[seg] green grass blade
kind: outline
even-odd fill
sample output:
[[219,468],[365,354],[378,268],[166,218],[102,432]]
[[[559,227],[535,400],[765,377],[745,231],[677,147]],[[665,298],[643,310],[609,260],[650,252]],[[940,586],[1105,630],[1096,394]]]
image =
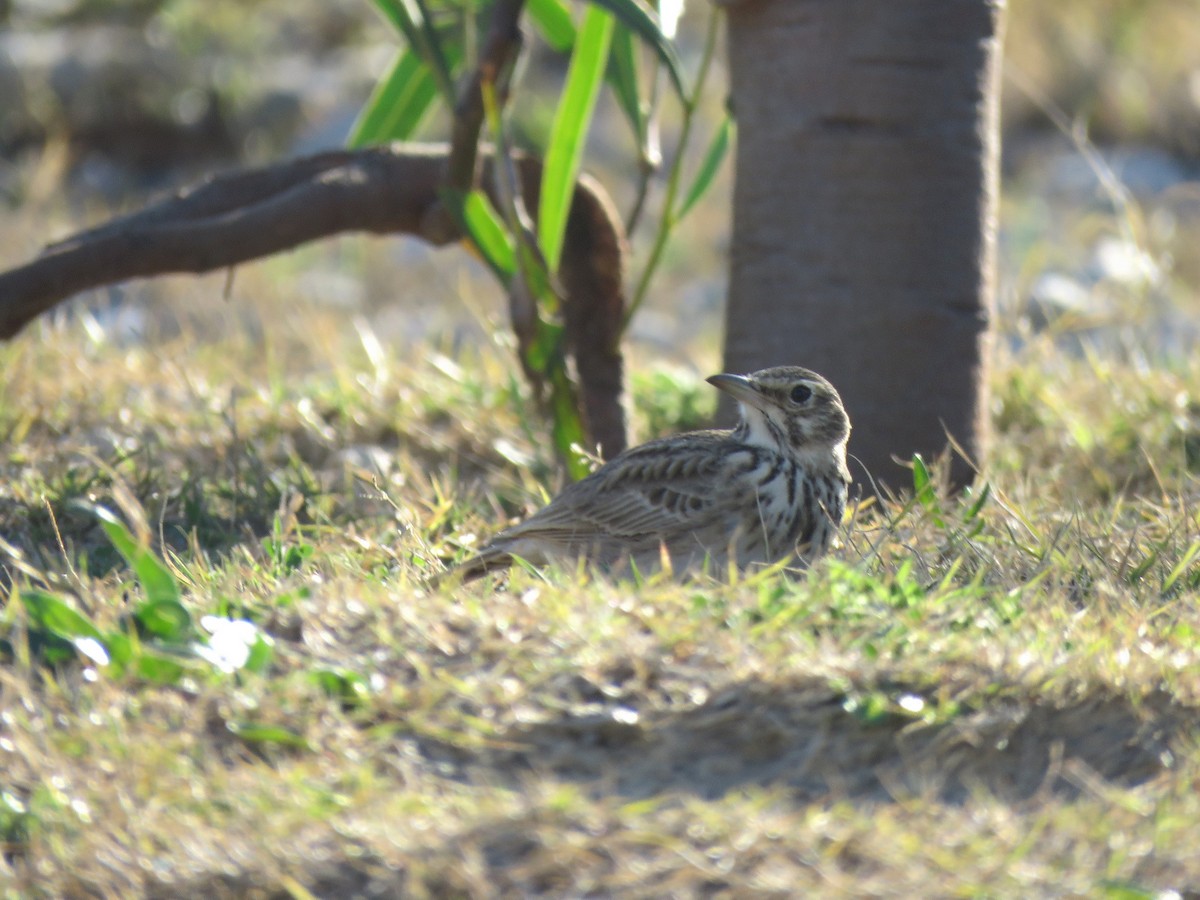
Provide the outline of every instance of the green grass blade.
[[576,29],[569,8],[560,0],[527,0],[526,10],[538,31],[549,46],[557,52],[565,53],[570,51],[576,39]]
[[347,142],[350,147],[407,139],[414,133],[437,95],[437,88],[433,77],[418,55],[410,48],[399,53],[386,74],[376,85],[354,124]]
[[1180,578],[1192,567],[1200,553],[1200,541],[1191,544],[1178,562],[1173,568],[1164,581],[1162,589],[1163,594],[1170,592]]
[[934,488],[931,475],[921,455],[915,453],[912,458],[912,470],[913,494],[920,503],[928,508],[932,508],[935,502]]
[[975,519],[979,514],[990,496],[991,490],[990,482],[985,482],[977,497],[968,509],[964,517],[965,521],[969,522]]
[[734,129],[734,123],[732,117],[726,116],[714,136],[703,158],[701,165],[680,209],[676,215],[676,221],[681,220],[707,192],[711,186],[728,152]]
[[226,726],[229,731],[248,743],[263,745],[274,745],[285,748],[309,750],[311,748],[307,740],[300,735],[290,730],[280,726],[259,724],[252,722],[242,722],[230,721]]
[[581,162],[584,140],[591,121],[599,89],[605,70],[614,23],[613,18],[596,5],[588,8],[575,45],[563,93],[554,118],[542,179],[538,221],[539,240],[548,267],[552,272],[558,269],[567,219]]
[[687,104],[687,94],[682,80],[680,63],[673,42],[664,35],[656,13],[641,0],[589,0],[592,4],[606,9],[612,13],[619,22],[644,41],[657,55],[667,71],[671,82],[680,99]]

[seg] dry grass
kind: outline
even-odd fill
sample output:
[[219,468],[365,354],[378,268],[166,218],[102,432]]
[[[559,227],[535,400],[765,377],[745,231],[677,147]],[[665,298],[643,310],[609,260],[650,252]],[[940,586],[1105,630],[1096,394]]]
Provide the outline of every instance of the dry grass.
[[[0,634],[13,651],[0,665],[0,884],[5,896],[700,896],[1097,896],[1118,899],[1200,895],[1200,609],[1200,363],[1155,364],[1057,352],[1038,337],[995,367],[995,450],[973,496],[932,495],[859,511],[836,556],[805,575],[765,572],[737,581],[610,583],[581,571],[515,572],[509,580],[431,591],[424,576],[515,516],[539,506],[559,478],[538,420],[523,410],[509,347],[457,326],[464,310],[499,306],[462,268],[377,241],[349,241],[239,271],[229,303],[220,278],[175,281],[149,291],[149,338],[125,341],[103,315],[42,322],[0,352],[0,433],[7,447],[0,476]],[[107,636],[129,631],[147,591],[100,525],[93,505],[116,509],[168,570],[189,615],[246,618],[274,642],[263,670],[226,673],[191,658],[181,678],[99,667],[81,654],[56,667],[16,590],[42,589],[68,602]],[[698,423],[709,400],[700,379],[639,360],[632,366],[640,436]],[[1028,3],[1012,12],[1018,66],[1040,83],[1054,82],[1038,7]],[[26,207],[22,223],[0,223],[5,264],[22,260],[51,229]],[[1082,36],[1061,59],[1090,54],[1118,20],[1072,2]],[[329,304],[329,270],[354,272],[367,325]],[[1042,224],[1019,252],[1031,279],[1053,258],[1055,229]],[[678,271],[697,268],[683,241],[658,317],[678,320]],[[1196,285],[1181,251],[1172,298],[1194,308]],[[669,356],[716,360],[712,335]],[[722,227],[693,217],[707,247]],[[1054,96],[1070,109],[1085,103],[1067,85]],[[1108,78],[1098,111],[1117,109]]]
[[[1134,897],[1200,889],[1197,855],[1200,699],[1195,424],[1186,413],[1200,388],[1200,370],[1139,369],[1026,351],[997,371],[998,444],[986,499],[940,497],[861,511],[839,557],[800,577],[768,572],[737,581],[613,583],[565,570],[431,593],[422,575],[504,521],[539,504],[555,470],[535,420],[522,418],[504,348],[382,353],[338,312],[291,302],[292,278],[266,266],[239,275],[237,323],[219,324],[230,311],[187,312],[217,295],[219,283],[177,284],[167,292],[164,336],[122,347],[78,319],[36,328],[0,352],[7,459],[0,491],[0,523],[15,584],[56,591],[108,632],[139,603],[142,589],[82,500],[121,509],[173,571],[190,613],[247,617],[275,641],[263,673],[195,669],[175,685],[111,673],[80,660],[49,669],[26,652],[27,616],[11,597],[2,618],[18,653],[0,672],[0,824],[8,894],[210,896],[746,894],[1021,895],[1048,893]],[[639,382],[645,429],[695,415],[694,385],[663,377]]]

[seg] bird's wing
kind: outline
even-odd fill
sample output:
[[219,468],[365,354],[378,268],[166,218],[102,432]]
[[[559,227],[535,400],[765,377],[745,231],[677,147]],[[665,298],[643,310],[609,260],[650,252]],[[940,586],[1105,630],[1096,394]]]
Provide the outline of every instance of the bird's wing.
[[632,543],[644,538],[655,543],[661,538],[702,530],[721,518],[730,505],[727,498],[736,469],[747,462],[735,459],[736,453],[722,452],[729,445],[700,433],[695,443],[653,442],[635,448],[586,479],[571,486],[534,516],[497,536],[497,543],[527,538],[582,545],[605,537]]

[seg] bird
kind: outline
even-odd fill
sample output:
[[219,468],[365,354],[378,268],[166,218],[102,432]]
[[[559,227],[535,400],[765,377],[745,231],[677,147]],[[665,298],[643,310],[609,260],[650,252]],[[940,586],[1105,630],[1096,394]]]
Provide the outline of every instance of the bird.
[[845,456],[851,425],[838,392],[828,380],[813,371],[795,366],[777,366],[746,374],[716,374],[706,381],[737,400],[739,420],[733,429],[693,431],[653,440],[626,450],[583,479],[573,483],[534,515],[494,536],[476,555],[449,572],[465,581],[512,566],[516,557],[536,564],[581,558],[610,572],[631,564],[640,572],[661,568],[666,555],[672,571],[681,572],[707,560],[709,565],[746,567],[793,557],[803,565],[827,552],[844,515],[850,479]]

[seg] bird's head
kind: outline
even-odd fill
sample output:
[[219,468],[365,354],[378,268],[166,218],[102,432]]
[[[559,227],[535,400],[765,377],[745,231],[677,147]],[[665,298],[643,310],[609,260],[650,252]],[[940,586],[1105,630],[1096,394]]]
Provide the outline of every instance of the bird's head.
[[720,374],[709,377],[708,382],[737,399],[741,418],[737,430],[744,441],[803,456],[815,452],[835,450],[835,455],[843,456],[851,425],[838,392],[824,377],[810,370],[798,367],[784,366],[764,369],[747,375]]

